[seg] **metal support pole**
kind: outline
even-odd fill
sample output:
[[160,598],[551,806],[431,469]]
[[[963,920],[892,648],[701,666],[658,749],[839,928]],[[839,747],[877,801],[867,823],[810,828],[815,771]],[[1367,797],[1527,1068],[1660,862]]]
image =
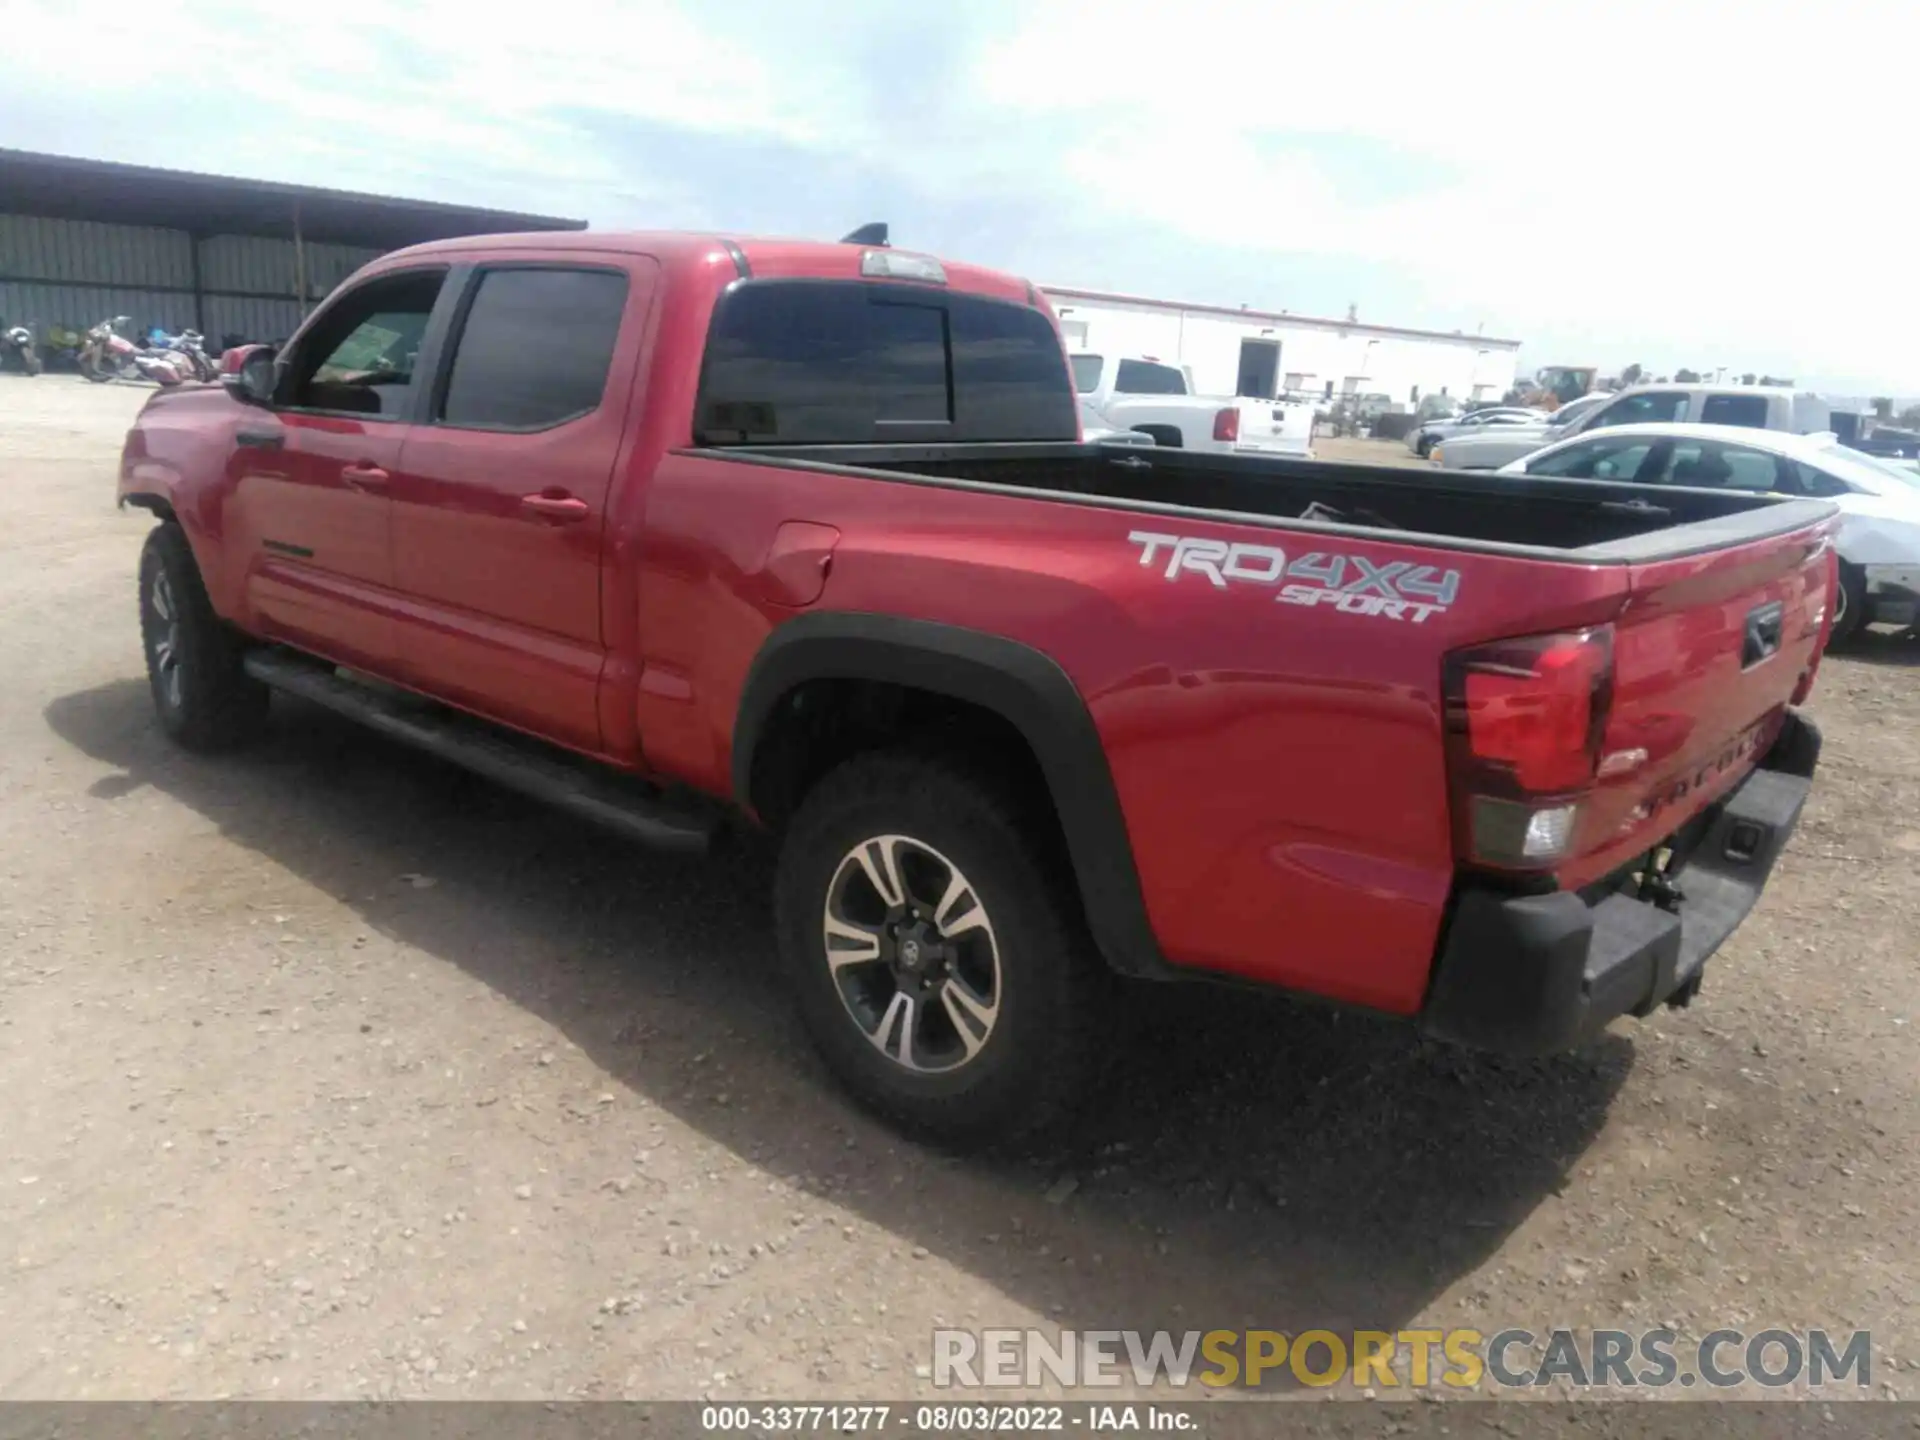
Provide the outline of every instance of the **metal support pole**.
[[300,317],[303,321],[307,314],[308,280],[299,205],[296,201],[293,210],[293,240],[294,244],[296,297]]
[[201,260],[201,246],[202,236],[196,232],[189,232],[190,256],[190,270],[195,330],[205,337],[206,327]]

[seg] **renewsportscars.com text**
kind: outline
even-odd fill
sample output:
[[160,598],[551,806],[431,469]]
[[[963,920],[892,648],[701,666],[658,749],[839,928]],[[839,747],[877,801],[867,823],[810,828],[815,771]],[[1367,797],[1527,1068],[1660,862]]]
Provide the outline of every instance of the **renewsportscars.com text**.
[[1291,1335],[1279,1331],[935,1330],[931,1382],[941,1388],[1156,1386],[1254,1387],[1291,1382],[1310,1387],[1504,1389],[1565,1385],[1577,1388],[1644,1389],[1741,1386],[1869,1389],[1872,1383],[1872,1341],[1868,1331],[1716,1330],[1694,1341],[1673,1330],[1481,1330],[1435,1329],[1340,1332],[1318,1328]]

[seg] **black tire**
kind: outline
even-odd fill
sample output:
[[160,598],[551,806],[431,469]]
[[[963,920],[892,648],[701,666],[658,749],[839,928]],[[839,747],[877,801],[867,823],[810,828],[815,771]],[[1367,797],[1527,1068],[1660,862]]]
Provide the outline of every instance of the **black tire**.
[[1435,442],[1434,438],[1422,436],[1417,442],[1416,449],[1417,455],[1423,459],[1428,458]]
[[89,381],[95,383],[105,383],[113,378],[112,374],[97,361],[82,359],[79,363],[79,367],[83,376]]
[[[807,796],[785,836],[775,888],[780,951],[810,1033],[828,1067],[865,1105],[917,1136],[956,1147],[1010,1149],[1028,1143],[1070,1114],[1089,1082],[1100,1038],[1109,1025],[1114,983],[1094,950],[1068,869],[1045,838],[1050,821],[1031,815],[990,766],[939,755],[893,751],[855,757],[822,779]],[[877,958],[847,966],[842,980],[831,970],[826,926],[830,908],[884,900],[855,862],[855,852],[884,837],[894,841],[911,930],[891,936],[884,921],[872,925]],[[921,1026],[908,1053],[926,1063],[912,1070],[893,1055],[901,1030],[890,1006],[917,983],[939,987],[917,993],[926,1010],[908,1009],[908,1021]],[[982,1027],[974,1011],[972,1044],[962,1037],[955,1001],[944,992],[964,970],[969,994],[991,1002],[992,1020]],[[944,897],[917,892],[944,886],[937,862],[962,875],[970,892],[946,910],[949,926],[934,926],[928,917]],[[947,979],[903,976],[909,941],[917,933],[948,958],[932,963]],[[987,922],[961,934],[972,914],[976,902]],[[982,956],[990,953],[995,963],[989,996]]]
[[1841,645],[1857,634],[1866,620],[1867,602],[1864,572],[1858,567],[1841,561],[1835,598],[1836,611],[1831,628],[1829,647]]
[[185,535],[176,523],[166,522],[150,533],[141,556],[139,606],[142,639],[152,695],[162,727],[178,744],[195,751],[218,751],[240,744],[260,732],[269,710],[270,691],[243,670],[245,645],[241,637],[213,612]]

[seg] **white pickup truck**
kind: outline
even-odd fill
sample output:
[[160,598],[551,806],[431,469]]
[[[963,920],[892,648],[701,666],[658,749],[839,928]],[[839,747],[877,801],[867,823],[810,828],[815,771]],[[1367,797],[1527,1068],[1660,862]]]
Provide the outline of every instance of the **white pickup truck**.
[[1496,470],[1550,444],[1599,429],[1626,424],[1665,423],[1714,424],[1801,434],[1819,433],[1831,429],[1831,406],[1815,394],[1774,387],[1748,387],[1705,384],[1653,384],[1633,387],[1608,396],[1586,395],[1561,408],[1544,425],[1503,427],[1441,440],[1429,450],[1429,459],[1448,469]]
[[1312,405],[1244,397],[1206,397],[1193,394],[1190,376],[1184,368],[1148,357],[1112,356],[1081,352],[1070,355],[1085,431],[1091,437],[1111,432],[1134,432],[1151,438],[1158,445],[1201,451],[1311,457],[1315,416]]

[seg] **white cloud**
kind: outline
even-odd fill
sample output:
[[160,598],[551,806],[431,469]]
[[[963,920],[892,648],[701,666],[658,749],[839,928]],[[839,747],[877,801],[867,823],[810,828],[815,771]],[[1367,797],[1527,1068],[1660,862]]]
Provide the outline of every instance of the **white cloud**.
[[[38,148],[586,215],[598,222],[725,224],[754,197],[606,138],[623,122],[831,159],[918,192],[998,198],[1035,195],[1115,236],[1105,268],[1166,275],[1168,254],[1226,245],[1272,249],[1271,304],[1328,305],[1289,286],[1300,257],[1331,257],[1430,298],[1424,313],[1385,314],[1358,290],[1363,315],[1403,323],[1473,324],[1526,337],[1539,359],[1796,368],[1920,391],[1920,291],[1905,282],[1909,242],[1901,176],[1913,111],[1909,58],[1920,21],[1889,0],[1846,0],[1812,15],[1784,0],[1620,0],[1603,7],[1493,1],[1445,8],[1367,0],[1278,7],[1269,0],[1199,0],[1174,8],[1037,0],[1001,26],[987,10],[920,15],[878,3],[702,11],[666,0],[548,0],[504,31],[470,3],[390,4],[352,19],[302,10],[16,0],[0,5],[9,47],[7,115],[35,114]],[[923,121],[881,70],[898,58],[903,23],[958,59]],[[1175,294],[1222,302],[1201,263]]]
[[[1278,251],[1357,256],[1417,275],[1441,303],[1485,308],[1492,329],[1671,341],[1669,364],[1755,357],[1799,357],[1827,371],[1903,376],[1920,389],[1919,312],[1904,278],[1912,246],[1903,201],[1874,205],[1912,133],[1911,41],[1920,38],[1920,16],[1896,4],[1840,4],[1814,13],[1794,4],[1627,0],[1603,6],[1500,3],[1440,8],[1356,0],[1308,8],[1205,0],[1150,28],[1116,22],[1113,9],[1054,0],[981,58],[975,81],[986,104],[1086,124],[1088,140],[1063,158],[1063,172],[1112,217],[1165,223],[1196,239],[1266,239]],[[1310,142],[1313,136],[1368,137],[1429,166],[1427,181],[1399,199],[1351,200]],[[1260,137],[1307,137],[1309,144],[1275,159]]]

